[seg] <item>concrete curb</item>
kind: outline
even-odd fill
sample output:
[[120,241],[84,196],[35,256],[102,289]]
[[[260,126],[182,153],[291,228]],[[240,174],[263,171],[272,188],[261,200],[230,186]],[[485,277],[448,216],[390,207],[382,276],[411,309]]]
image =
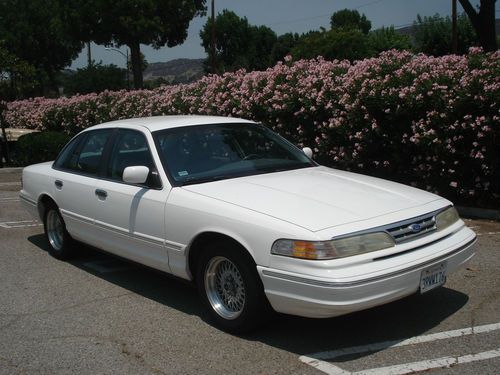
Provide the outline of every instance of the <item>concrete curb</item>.
[[21,167],[17,167],[13,168],[0,168],[0,174],[15,173],[19,173],[21,172],[23,168]]
[[466,218],[482,219],[500,221],[500,210],[471,207],[455,206],[460,215]]

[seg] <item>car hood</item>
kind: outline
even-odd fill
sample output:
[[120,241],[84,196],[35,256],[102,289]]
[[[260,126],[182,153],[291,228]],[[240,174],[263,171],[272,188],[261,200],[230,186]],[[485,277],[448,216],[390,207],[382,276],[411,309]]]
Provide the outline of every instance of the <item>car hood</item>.
[[407,186],[389,181],[320,166],[316,167],[237,178],[207,183],[184,186],[183,189],[265,214],[296,225],[312,231],[316,231],[361,220],[365,220],[422,205],[442,198],[433,194]]

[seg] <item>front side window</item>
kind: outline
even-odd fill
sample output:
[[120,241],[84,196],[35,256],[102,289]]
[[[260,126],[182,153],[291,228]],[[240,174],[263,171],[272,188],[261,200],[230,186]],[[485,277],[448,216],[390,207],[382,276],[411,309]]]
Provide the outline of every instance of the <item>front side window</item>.
[[122,181],[123,172],[126,167],[133,166],[147,166],[152,172],[154,169],[154,164],[147,142],[146,137],[140,132],[132,130],[119,130],[111,154],[106,174],[106,177],[115,180]]
[[102,159],[103,151],[111,133],[111,129],[104,129],[102,130],[90,131],[83,134],[74,140],[74,142],[64,149],[62,153],[55,163],[55,167],[69,170],[85,174],[93,175],[97,175]]
[[191,126],[156,131],[153,135],[163,163],[172,179],[180,185],[191,184],[243,176],[309,167],[316,165],[303,152],[275,133],[261,125],[253,124],[215,124],[213,125]]

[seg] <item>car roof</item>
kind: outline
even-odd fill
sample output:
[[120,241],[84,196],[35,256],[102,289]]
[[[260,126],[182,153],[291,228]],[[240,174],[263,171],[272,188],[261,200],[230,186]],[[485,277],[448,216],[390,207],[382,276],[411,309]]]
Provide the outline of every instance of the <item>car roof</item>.
[[103,128],[114,128],[118,127],[131,128],[135,128],[139,126],[147,128],[151,132],[165,129],[189,126],[215,124],[246,123],[255,124],[255,122],[239,118],[216,116],[188,115],[171,115],[167,116],[159,116],[136,118],[117,120],[90,127],[85,130],[91,130]]

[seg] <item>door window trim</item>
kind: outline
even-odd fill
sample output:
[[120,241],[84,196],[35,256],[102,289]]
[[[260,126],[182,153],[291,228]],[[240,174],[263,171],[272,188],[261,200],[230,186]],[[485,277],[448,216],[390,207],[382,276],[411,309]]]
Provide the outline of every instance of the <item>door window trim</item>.
[[75,152],[71,155],[76,154],[80,155],[81,152],[86,140],[90,137],[92,133],[100,132],[109,131],[110,133],[103,148],[101,156],[100,166],[98,168],[96,173],[90,173],[69,168],[56,166],[57,162],[62,155],[65,149],[71,144],[73,140],[72,140],[65,146],[56,159],[52,165],[53,169],[68,173],[93,178],[100,178],[102,170],[102,165],[105,161],[105,157],[108,149],[110,145],[114,133],[112,128],[106,128],[102,129],[98,129],[86,131],[75,136],[75,142],[77,137],[81,138],[76,146]]
[[[116,183],[156,190],[163,190],[164,184],[161,176],[158,170],[157,165],[153,156],[150,143],[147,136],[142,132],[140,130],[128,128],[104,128],[102,129],[98,129],[85,131],[77,135],[64,146],[52,165],[52,169],[64,172],[87,177],[94,178]],[[117,138],[120,131],[132,131],[140,133],[145,139],[153,166],[153,168],[149,173],[155,173],[159,186],[144,184],[135,184],[127,183],[121,180],[110,178],[106,176],[106,172],[111,159],[111,154]],[[85,142],[92,133],[100,131],[110,131],[110,134],[104,146],[99,167],[96,173],[89,173],[68,168],[56,166],[57,162],[63,154],[66,149],[71,146],[73,142],[77,142],[74,153],[80,154],[81,151]],[[153,146],[157,146],[156,145],[153,141]]]
[[[163,182],[159,173],[154,159],[151,150],[151,146],[145,134],[139,130],[135,129],[127,128],[114,128],[112,134],[110,138],[110,143],[106,145],[106,148],[103,153],[103,160],[101,168],[99,170],[99,179],[110,182],[117,183],[125,185],[138,187],[155,190],[163,190]],[[145,139],[149,154],[153,167],[150,171],[150,174],[155,173],[157,177],[156,178],[160,186],[156,186],[147,184],[135,184],[124,182],[123,180],[111,178],[107,176],[107,172],[109,165],[111,161],[111,155],[119,135],[120,131],[131,131],[136,132],[142,135]]]

